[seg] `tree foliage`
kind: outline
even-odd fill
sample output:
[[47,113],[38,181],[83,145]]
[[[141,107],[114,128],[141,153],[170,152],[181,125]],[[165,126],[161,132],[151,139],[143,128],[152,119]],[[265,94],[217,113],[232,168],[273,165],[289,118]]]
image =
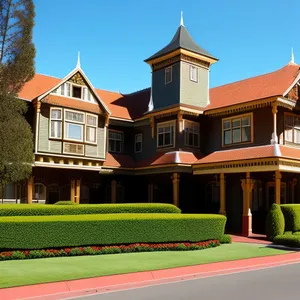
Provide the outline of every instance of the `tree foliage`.
[[27,105],[24,101],[18,100],[17,96],[25,83],[31,79],[34,75],[35,70],[34,66],[35,50],[32,40],[32,32],[34,24],[34,6],[32,0],[0,0],[0,184],[3,188],[7,183],[27,179],[31,172],[31,168],[33,157],[33,137],[31,127],[24,116],[27,110]]

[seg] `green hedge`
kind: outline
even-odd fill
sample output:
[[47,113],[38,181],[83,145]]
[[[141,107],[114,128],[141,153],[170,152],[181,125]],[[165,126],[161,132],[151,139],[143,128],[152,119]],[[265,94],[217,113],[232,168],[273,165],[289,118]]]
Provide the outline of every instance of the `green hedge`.
[[224,234],[219,240],[220,243],[223,244],[228,244],[232,243],[232,239],[230,235],[228,234]]
[[282,245],[290,247],[295,247],[300,248],[300,236],[297,234],[283,234],[275,237],[273,241],[274,243],[275,244]]
[[281,235],[284,233],[285,229],[285,219],[282,211],[280,206],[274,203],[273,204],[267,216],[266,221],[266,234],[269,240],[273,240],[277,235]]
[[170,214],[104,214],[100,215],[41,216],[21,217],[12,217],[0,218],[0,249],[38,249],[56,247],[64,247],[94,245],[111,245],[131,243],[151,243],[174,242],[197,242],[215,239],[218,240],[223,236],[226,222],[226,217],[220,215]]
[[285,219],[285,230],[288,231],[300,231],[300,204],[282,204],[284,205],[280,205],[282,211]]
[[181,213],[181,210],[175,206],[170,204],[158,203],[137,203],[133,204],[89,204],[67,205],[58,205],[36,204],[6,204],[0,205],[0,216],[35,216],[58,215],[72,215],[95,214],[129,213]]
[[70,200],[68,201],[59,201],[53,204],[58,205],[76,205],[78,204]]

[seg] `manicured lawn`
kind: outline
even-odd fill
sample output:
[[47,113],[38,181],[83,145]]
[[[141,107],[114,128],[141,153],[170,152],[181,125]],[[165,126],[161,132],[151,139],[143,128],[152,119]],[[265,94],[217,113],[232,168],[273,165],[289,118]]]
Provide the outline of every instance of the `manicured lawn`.
[[152,252],[140,253],[116,254],[108,255],[68,257],[27,260],[5,261],[0,262],[0,288],[32,284],[58,281],[76,279],[108,275],[159,269],[200,264],[215,262],[281,254],[288,253],[288,251],[265,248],[263,245],[235,243],[220,246],[215,248],[193,251]]

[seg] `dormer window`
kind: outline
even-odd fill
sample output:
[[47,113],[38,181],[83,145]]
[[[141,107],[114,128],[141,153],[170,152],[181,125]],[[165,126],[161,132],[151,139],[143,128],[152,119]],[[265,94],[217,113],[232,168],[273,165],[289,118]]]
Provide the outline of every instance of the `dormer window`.
[[172,66],[168,67],[165,69],[165,84],[167,84],[171,82],[172,82]]

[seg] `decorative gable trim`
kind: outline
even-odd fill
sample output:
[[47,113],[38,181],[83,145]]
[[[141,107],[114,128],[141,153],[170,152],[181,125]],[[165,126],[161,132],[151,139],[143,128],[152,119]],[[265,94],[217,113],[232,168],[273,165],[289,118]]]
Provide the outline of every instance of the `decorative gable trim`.
[[79,80],[80,76],[79,78],[77,74],[78,73],[82,76],[81,80],[85,81],[88,86],[92,91],[95,97],[98,101],[100,104],[109,115],[111,114],[110,110],[108,108],[102,100],[97,93],[95,89],[83,71],[80,67],[81,66],[78,66],[66,76],[56,85],[38,97],[37,100],[40,101],[45,97],[55,90],[64,83],[70,80],[71,79],[75,80]]
[[300,71],[292,83],[288,88],[283,94],[283,96],[286,96],[295,85],[299,82],[300,78]]

